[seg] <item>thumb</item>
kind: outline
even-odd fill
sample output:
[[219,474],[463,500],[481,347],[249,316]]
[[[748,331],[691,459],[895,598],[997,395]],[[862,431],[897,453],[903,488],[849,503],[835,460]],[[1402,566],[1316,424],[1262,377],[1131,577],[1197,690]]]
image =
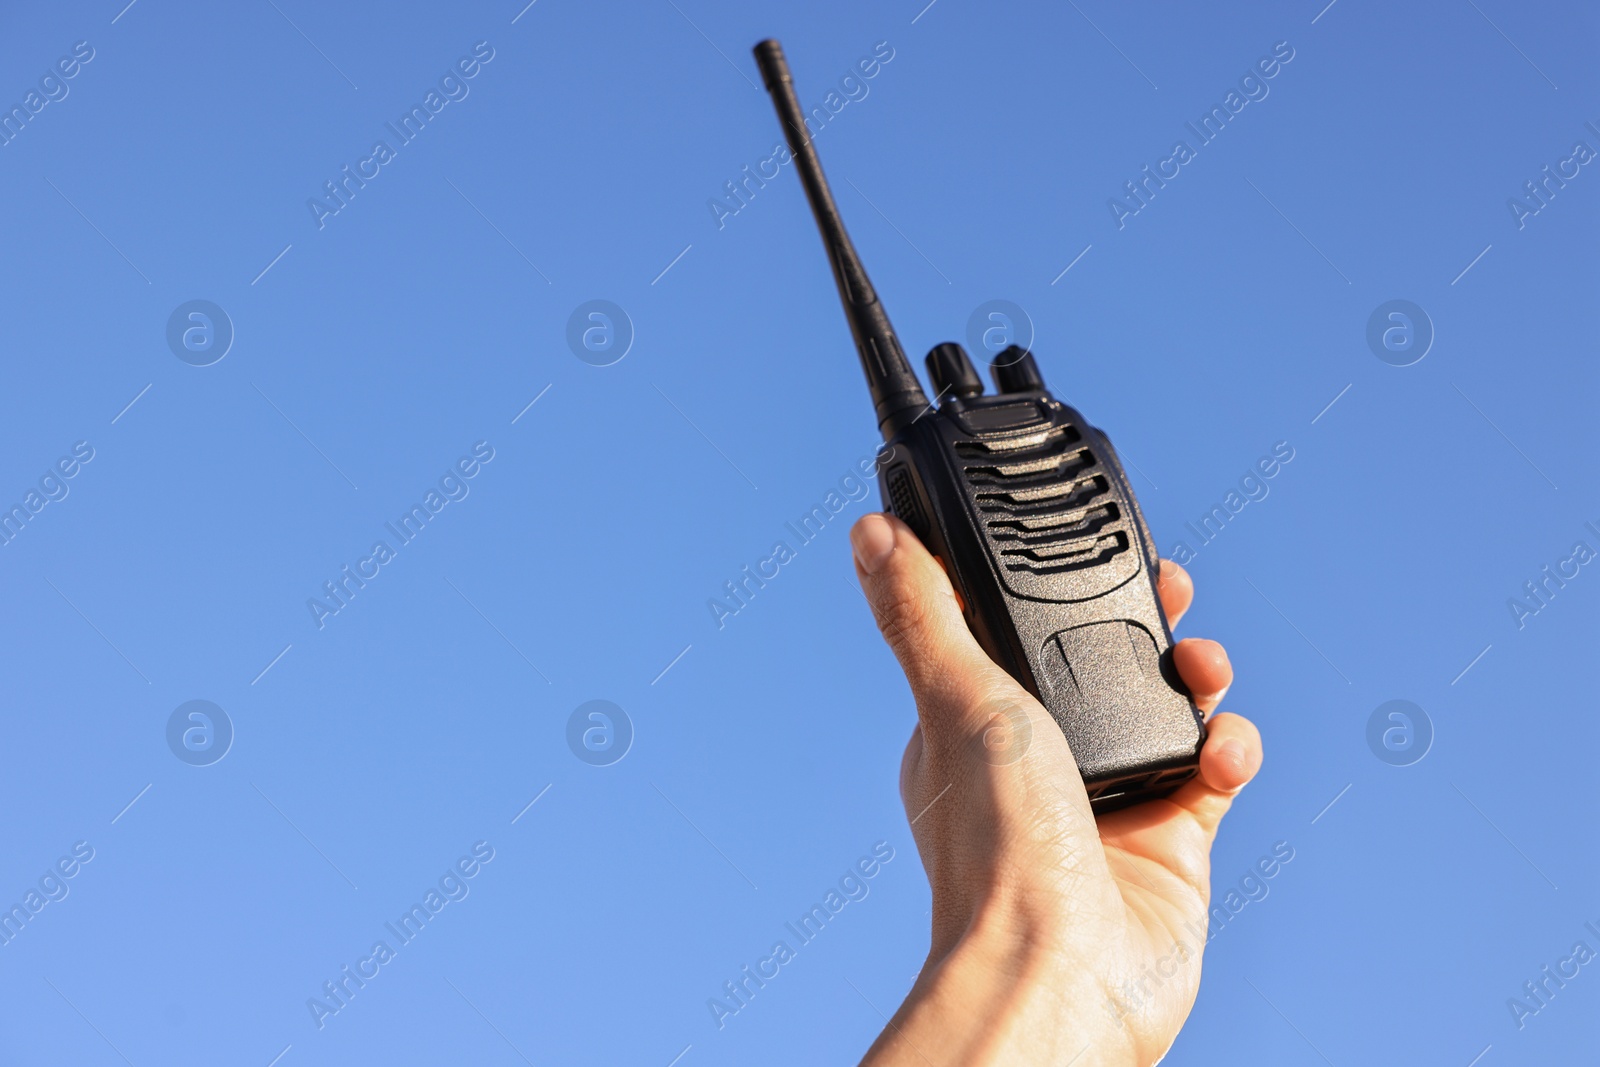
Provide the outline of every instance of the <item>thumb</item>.
[[979,646],[967,625],[946,571],[900,519],[874,512],[857,521],[850,534],[857,573],[878,625],[908,679],[926,729],[937,734],[940,726],[979,708],[989,697],[1017,686]]

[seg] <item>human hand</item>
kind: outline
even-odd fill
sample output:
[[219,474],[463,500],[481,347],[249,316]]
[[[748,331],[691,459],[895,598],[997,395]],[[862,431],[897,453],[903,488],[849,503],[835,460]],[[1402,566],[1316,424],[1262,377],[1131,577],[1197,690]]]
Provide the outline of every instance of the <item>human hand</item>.
[[[1259,735],[1250,721],[1228,713],[1211,715],[1198,775],[1169,796],[1095,817],[1066,738],[1042,705],[986,655],[967,627],[944,569],[900,520],[872,513],[851,530],[856,569],[874,614],[910,683],[920,719],[902,759],[901,792],[932,891],[932,941],[928,959],[905,1002],[866,1055],[862,1065],[1069,1065],[1076,1067],[1149,1067],[1169,1050],[1197,995],[1209,900],[1209,854],[1219,821],[1263,761]],[[1232,681],[1232,668],[1219,643],[1187,638],[1173,647],[1174,665],[1203,712],[1213,713]],[[1157,587],[1168,620],[1174,627],[1193,600],[1193,584],[1181,567],[1163,560]]]

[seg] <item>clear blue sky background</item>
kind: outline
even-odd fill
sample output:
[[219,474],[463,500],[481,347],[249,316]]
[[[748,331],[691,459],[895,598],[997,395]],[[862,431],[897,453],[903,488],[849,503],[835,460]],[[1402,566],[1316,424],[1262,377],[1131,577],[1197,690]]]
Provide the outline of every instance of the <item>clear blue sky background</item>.
[[[810,106],[882,40],[894,55],[818,137],[844,212],[909,351],[963,336],[975,307],[1002,298],[1027,310],[1047,381],[1119,442],[1164,551],[1281,440],[1295,457],[1190,565],[1200,596],[1181,632],[1225,641],[1239,677],[1226,705],[1260,724],[1269,759],[1217,842],[1218,895],[1282,840],[1295,857],[1211,942],[1199,1004],[1168,1062],[1546,1064],[1591,1058],[1600,1035],[1600,963],[1590,964],[1519,1031],[1506,1002],[1600,925],[1593,679],[1600,564],[1587,564],[1520,628],[1507,602],[1581,541],[1600,551],[1600,480],[1595,476],[1597,163],[1587,165],[1520,229],[1506,201],[1600,133],[1593,8],[1563,3],[1070,5],[646,2],[340,4],[101,2],[13,7],[0,17],[0,103],[18,103],[78,40],[94,55],[0,153],[0,313],[8,353],[0,499],[15,504],[80,440],[94,456],[0,553],[6,696],[0,903],[17,902],[79,840],[95,855],[0,953],[0,1063],[305,1065],[358,1063],[811,1064],[854,1062],[908,988],[926,950],[929,897],[894,785],[913,706],[853,584],[845,524],[877,501],[854,503],[720,631],[706,605],[874,446],[871,412],[802,193],[788,168],[720,228],[707,202],[780,137],[747,49],[779,36]],[[896,858],[723,1030],[705,1005],[879,840]],[[469,487],[320,630],[305,605],[481,440],[495,450]],[[495,858],[320,1031],[306,1005],[479,840]],[[482,40],[494,59],[321,230],[306,204]],[[1294,59],[1121,230],[1107,204],[1283,40]],[[637,335],[620,363],[592,367],[567,347],[567,317],[591,298],[622,306]],[[1420,363],[1391,367],[1365,341],[1368,316],[1394,298],[1423,307],[1437,336]],[[597,698],[623,707],[636,735],[620,763],[586,766],[565,741],[572,710]],[[237,335],[221,362],[196,368],[168,348],[168,316],[194,298],[223,307]],[[236,734],[222,761],[191,767],[167,746],[167,719],[190,699],[219,704]],[[1389,766],[1366,743],[1372,711],[1397,698],[1422,707],[1435,735],[1420,763]]]

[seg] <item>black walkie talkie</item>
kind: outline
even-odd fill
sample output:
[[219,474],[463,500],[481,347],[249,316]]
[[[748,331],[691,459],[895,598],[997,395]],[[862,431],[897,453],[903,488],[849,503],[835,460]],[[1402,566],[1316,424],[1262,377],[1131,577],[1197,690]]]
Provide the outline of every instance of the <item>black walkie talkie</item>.
[[824,177],[780,45],[767,39],[753,51],[785,130],[795,165],[821,232],[870,390],[882,436],[894,448],[881,477],[884,502],[947,567],[972,632],[991,657],[1041,700],[1066,736],[1097,812],[1168,793],[1195,774],[1206,727],[1172,664],[1172,639],[1156,594],[1157,551],[1120,463],[1106,436],[1047,392],[1032,354],[1012,345],[991,366],[998,395],[989,397],[965,350],[954,342],[939,343],[925,357],[937,407],[929,404],[847,235]]

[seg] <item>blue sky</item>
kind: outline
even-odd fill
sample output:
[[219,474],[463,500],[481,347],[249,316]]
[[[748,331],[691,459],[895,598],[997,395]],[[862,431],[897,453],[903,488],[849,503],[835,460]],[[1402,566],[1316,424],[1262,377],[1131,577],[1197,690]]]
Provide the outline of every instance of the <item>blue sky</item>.
[[[14,111],[0,150],[0,307],[12,356],[0,440],[0,504],[22,508],[0,553],[8,698],[0,899],[41,904],[0,952],[0,1063],[416,1062],[717,1064],[854,1062],[908,988],[926,949],[929,897],[894,785],[914,709],[853,582],[845,528],[878,499],[849,479],[876,444],[870,408],[807,207],[789,168],[730,202],[726,186],[769,160],[780,133],[748,48],[781,38],[807,106],[837,107],[817,140],[848,224],[909,352],[966,336],[974,311],[998,299],[1022,308],[1046,382],[1118,442],[1162,550],[1189,549],[1199,599],[1179,632],[1223,640],[1239,676],[1226,704],[1262,727],[1268,763],[1224,827],[1213,861],[1219,895],[1283,842],[1294,858],[1215,935],[1198,1005],[1168,1063],[1230,1064],[1244,1047],[1275,1064],[1576,1062],[1600,1040],[1596,964],[1520,1020],[1506,1003],[1584,942],[1600,951],[1591,685],[1600,573],[1600,487],[1594,471],[1596,164],[1595,12],[1578,4],[1240,4],[1198,9],[936,3],[311,5],[285,0],[228,6],[119,1],[30,7],[0,16],[0,102]],[[863,858],[877,856],[863,893],[721,1029],[705,1005]],[[707,606],[832,490],[846,507],[732,618]],[[1369,746],[1369,721],[1393,700],[1421,709],[1422,757]],[[432,890],[440,905],[422,932],[377,963],[371,946]],[[345,966],[376,974],[332,1015],[307,1009]],[[1273,449],[1293,452],[1270,480],[1240,484]],[[1231,518],[1208,542],[1188,529],[1219,505]]]

